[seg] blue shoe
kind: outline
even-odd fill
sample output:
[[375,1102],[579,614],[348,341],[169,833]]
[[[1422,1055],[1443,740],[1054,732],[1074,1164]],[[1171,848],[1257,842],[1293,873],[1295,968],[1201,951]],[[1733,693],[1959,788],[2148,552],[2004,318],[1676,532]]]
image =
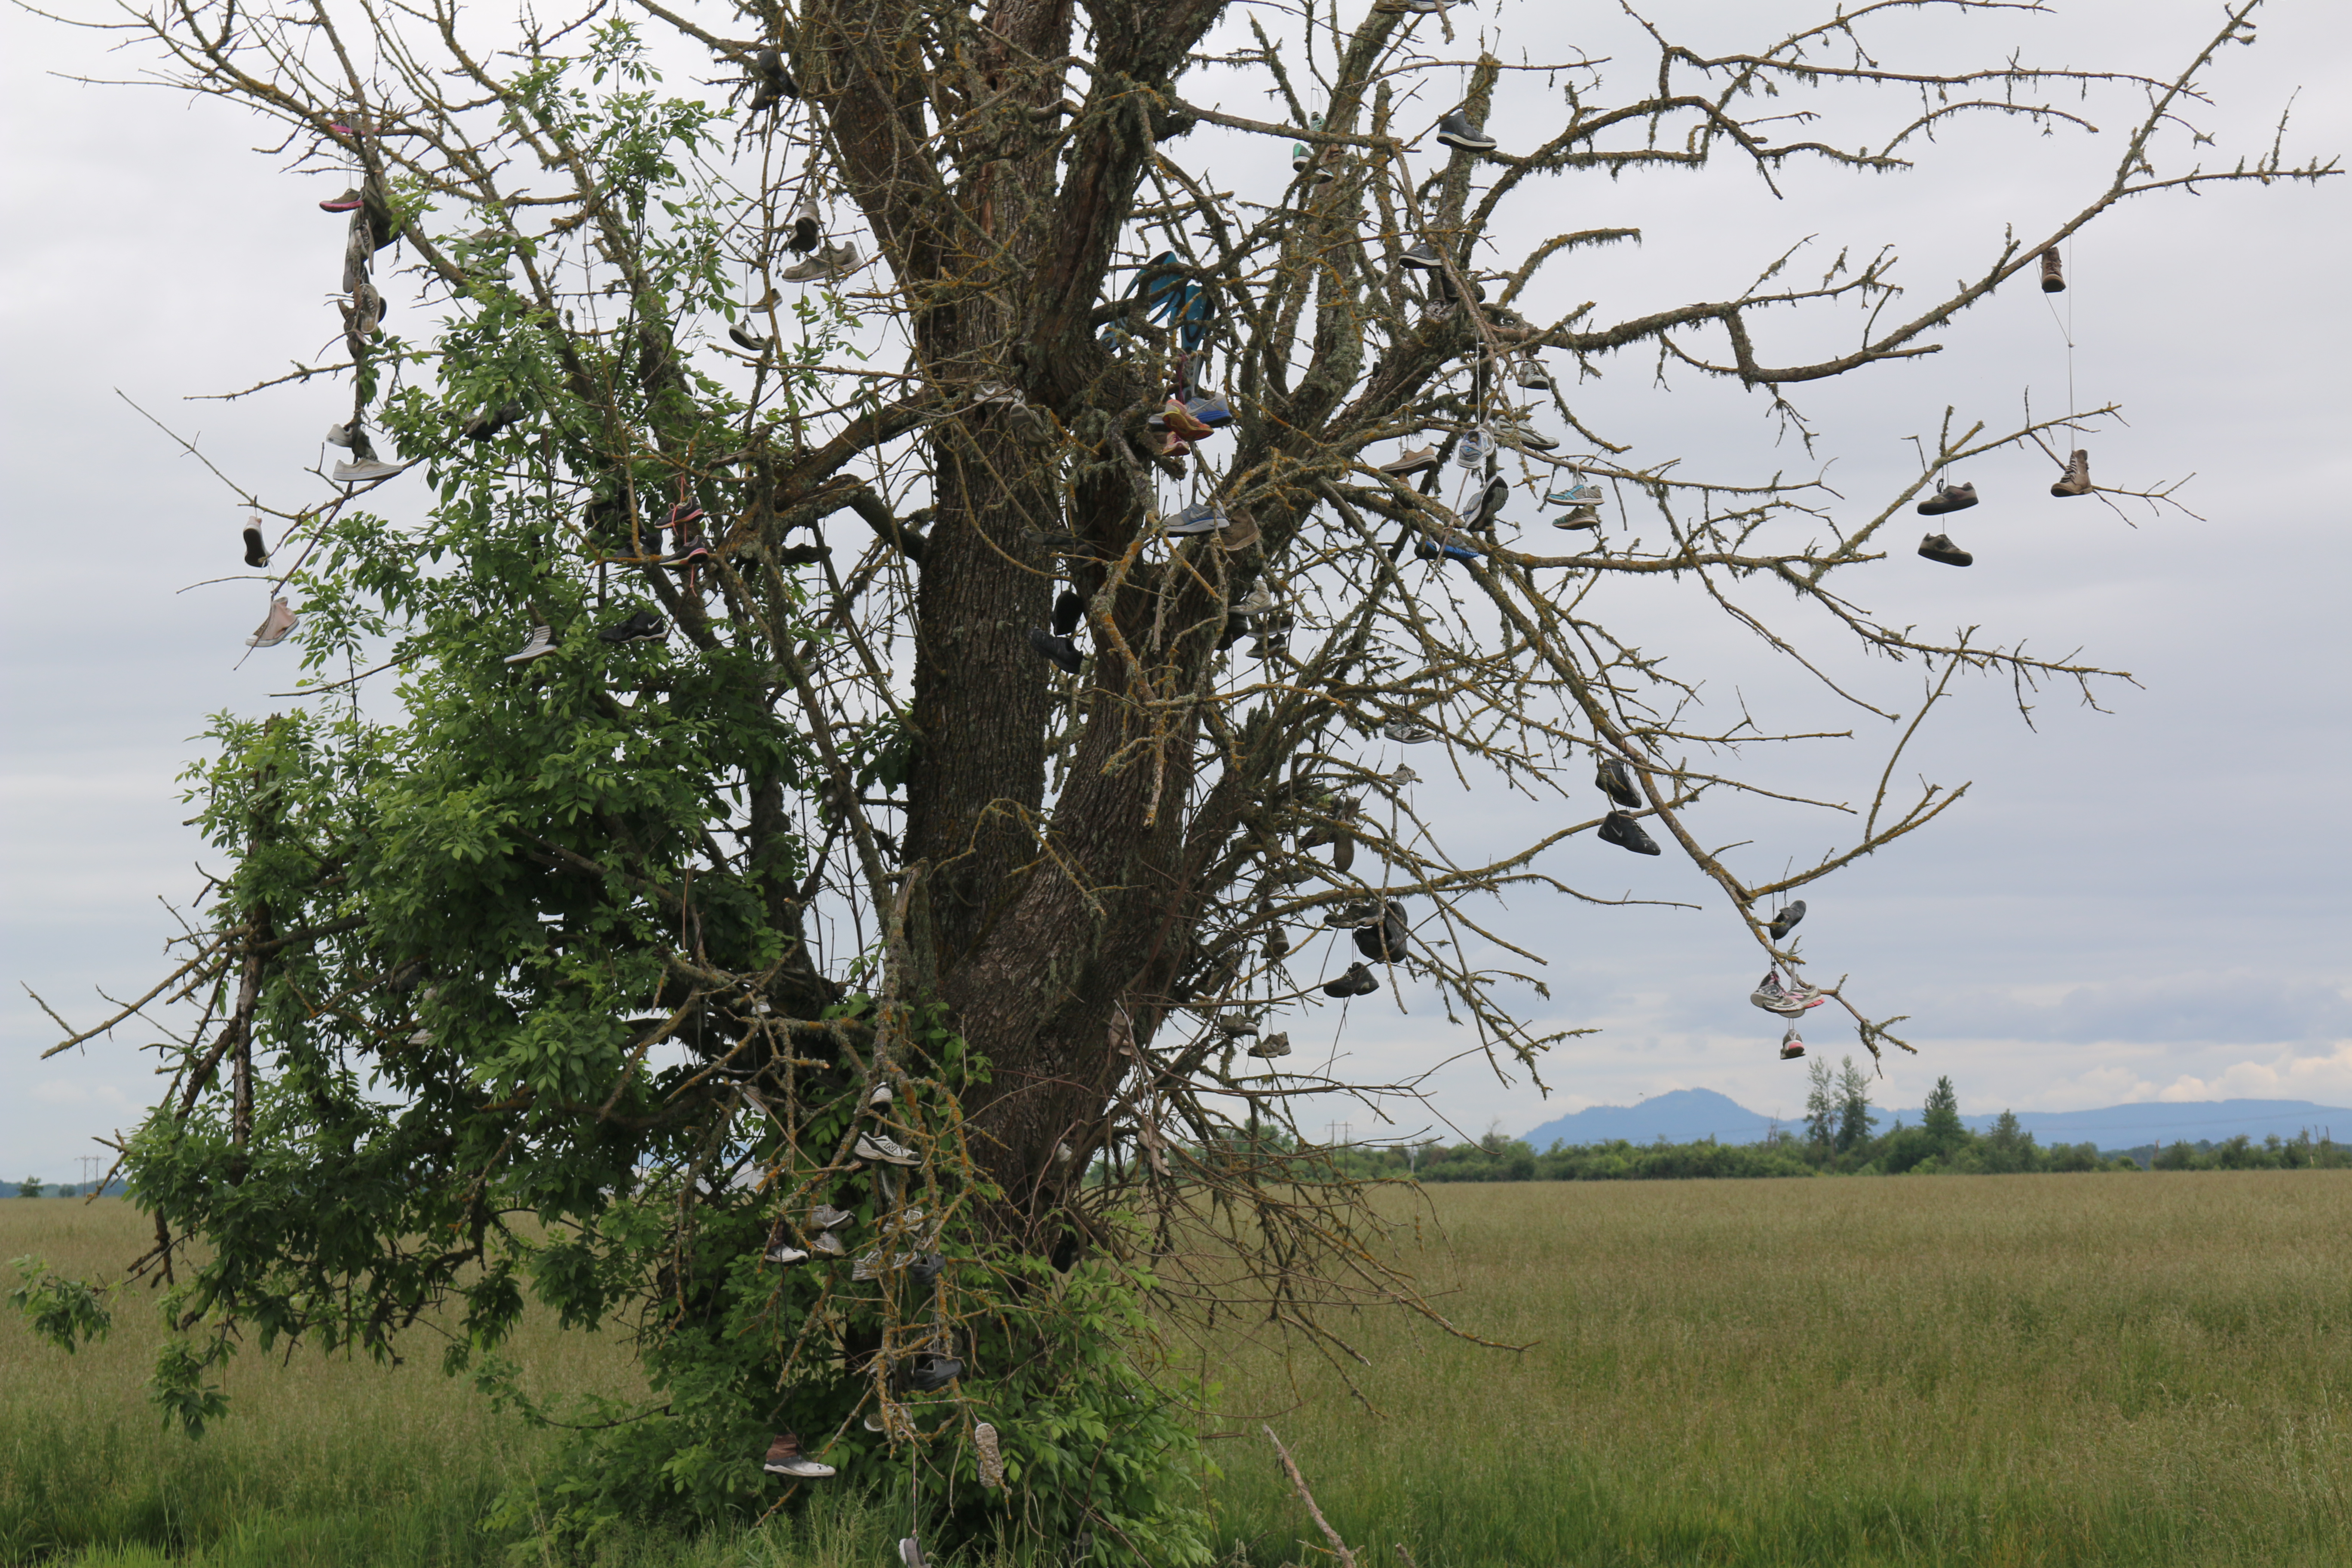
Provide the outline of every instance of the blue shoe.
[[1187,401],[1185,406],[1187,412],[1204,425],[1213,429],[1231,424],[1234,417],[1231,405],[1220,396],[1199,396]]
[[1203,501],[1185,508],[1166,522],[1166,531],[1171,536],[1190,536],[1222,531],[1229,527],[1229,521],[1221,505],[1213,501]]
[[1595,505],[1606,499],[1599,487],[1587,483],[1578,483],[1548,493],[1543,499],[1544,505],[1580,506]]
[[1465,433],[1457,447],[1454,459],[1458,466],[1466,469],[1476,469],[1495,451],[1495,443],[1488,432],[1482,427],[1473,429]]
[[1481,559],[1477,553],[1459,546],[1451,544],[1440,546],[1423,542],[1415,549],[1417,557],[1423,560],[1443,560],[1475,563]]

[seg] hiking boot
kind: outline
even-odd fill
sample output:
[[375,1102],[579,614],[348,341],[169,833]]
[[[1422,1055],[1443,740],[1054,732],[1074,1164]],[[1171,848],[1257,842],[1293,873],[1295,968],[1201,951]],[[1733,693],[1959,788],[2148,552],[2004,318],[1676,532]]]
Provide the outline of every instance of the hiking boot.
[[1425,472],[1439,466],[1435,447],[1425,446],[1419,447],[1406,447],[1397,458],[1378,466],[1379,471],[1401,479]]
[[1941,485],[1932,497],[1918,503],[1916,510],[1921,515],[1938,515],[1972,507],[1979,503],[1973,482],[1958,486]]
[[1379,981],[1363,963],[1352,963],[1342,974],[1320,987],[1324,994],[1336,999],[1376,994],[1380,988]]
[[1000,1489],[1005,1485],[1005,1472],[997,1431],[992,1424],[981,1421],[975,1425],[972,1434],[980,1481],[988,1489]]
[[753,332],[743,323],[735,323],[728,328],[728,336],[736,345],[750,353],[758,354],[763,353],[768,346],[768,339]]
[[524,646],[519,652],[506,656],[504,662],[510,665],[528,663],[552,654],[557,651],[550,626],[543,625],[534,625]]
[[834,1468],[807,1458],[802,1454],[797,1434],[788,1432],[774,1436],[763,1462],[765,1472],[808,1479],[831,1478],[836,1473]]
[[1416,722],[1401,721],[1390,723],[1382,732],[1388,740],[1402,744],[1414,744],[1424,743],[1437,738],[1437,731]]
[[1292,1047],[1286,1031],[1262,1036],[1245,1052],[1251,1058],[1268,1060],[1280,1058],[1291,1054]]
[[283,642],[299,625],[299,617],[291,611],[286,599],[282,597],[274,597],[264,621],[254,635],[246,640],[246,647],[256,648],[270,647]]
[[1084,616],[1084,601],[1074,591],[1066,589],[1057,595],[1051,619],[1051,630],[1055,637],[1067,638],[1076,630]]
[[242,538],[245,548],[244,557],[246,563],[257,569],[267,568],[269,563],[269,555],[262,531],[258,526],[247,526],[242,531]]
[[338,462],[330,475],[334,482],[346,484],[370,482],[394,477],[404,471],[404,466],[371,458],[362,461],[351,463]]
[[919,1163],[919,1155],[881,1133],[860,1134],[852,1151],[857,1159],[900,1166],[912,1166]]
[[658,614],[647,608],[641,608],[625,618],[598,629],[596,636],[601,639],[615,646],[635,641],[664,641],[667,637],[667,623]]
[[1457,110],[1441,118],[1436,132],[1436,139],[1446,145],[1475,153],[1493,152],[1496,146],[1495,140],[1484,134],[1482,128],[1470,121],[1463,110]]
[[1785,1060],[1798,1058],[1805,1055],[1804,1044],[1798,1036],[1795,1026],[1792,1022],[1785,1029],[1780,1050],[1780,1058]]
[[363,198],[362,192],[356,188],[348,188],[341,195],[317,203],[320,209],[328,213],[344,214],[357,210],[362,205]]
[[1612,810],[1604,819],[1597,836],[1602,840],[1638,854],[1654,856],[1662,855],[1662,850],[1637,821]]
[[1027,633],[1030,646],[1051,663],[1073,676],[1081,674],[1083,667],[1082,657],[1069,637],[1054,635],[1041,629],[1033,628]]
[[1923,538],[1916,553],[1927,559],[1952,566],[1966,567],[1973,563],[1973,554],[1958,547],[1946,536],[1941,534],[1932,534]]
[[2050,493],[2054,497],[2072,497],[2090,494],[2094,489],[2088,471],[2088,452],[2083,448],[2073,452],[2063,479],[2051,486]]
[[1403,252],[1400,258],[1400,264],[1408,268],[1422,270],[1437,271],[1442,269],[1443,262],[1439,253],[1430,241],[1423,239]]
[[2065,291],[2067,285],[2063,277],[2059,250],[2053,247],[2039,252],[2041,284],[2042,292],[2053,294]]
[[853,1213],[829,1205],[821,1205],[810,1213],[811,1221],[823,1229],[829,1231],[855,1222],[856,1216]]
[[1631,809],[1640,809],[1645,803],[1630,765],[1622,759],[1596,754],[1595,784],[1616,805]]

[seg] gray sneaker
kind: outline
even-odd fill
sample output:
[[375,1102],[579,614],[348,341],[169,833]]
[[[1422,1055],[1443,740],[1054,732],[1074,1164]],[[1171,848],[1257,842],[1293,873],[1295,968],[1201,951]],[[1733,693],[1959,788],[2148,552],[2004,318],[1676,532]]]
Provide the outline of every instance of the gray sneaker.
[[1425,743],[1437,738],[1437,731],[1413,721],[1398,721],[1386,726],[1383,732],[1387,739],[1401,744],[1415,744]]
[[900,1166],[912,1166],[919,1163],[919,1156],[912,1151],[880,1133],[860,1134],[855,1144],[853,1152],[858,1159]]
[[1773,916],[1769,924],[1769,935],[1776,941],[1784,940],[1803,919],[1807,911],[1806,900],[1798,900],[1792,901]]
[[1948,565],[1965,567],[1973,564],[1973,555],[1957,545],[1944,534],[1932,534],[1924,537],[1916,552],[1922,557]]
[[1921,515],[1939,515],[1973,507],[1979,502],[1972,482],[1958,486],[1948,485],[1940,486],[1932,497],[1918,503],[1916,510]]
[[856,1217],[853,1213],[829,1205],[821,1205],[811,1212],[811,1221],[824,1230],[830,1231],[854,1222]]
[[2061,479],[2051,486],[2051,495],[2063,498],[2092,494],[2094,488],[2088,471],[2088,452],[2084,449],[2075,449]]
[[1248,1048],[1247,1055],[1259,1059],[1276,1059],[1291,1054],[1292,1047],[1286,1031],[1262,1036]]
[[1465,111],[1457,110],[1441,118],[1436,132],[1436,140],[1454,148],[1479,153],[1494,151],[1497,144],[1494,139],[1485,134],[1482,128],[1469,121]]
[[404,466],[372,458],[356,463],[338,462],[331,472],[333,482],[344,484],[372,482],[394,477],[404,471]]

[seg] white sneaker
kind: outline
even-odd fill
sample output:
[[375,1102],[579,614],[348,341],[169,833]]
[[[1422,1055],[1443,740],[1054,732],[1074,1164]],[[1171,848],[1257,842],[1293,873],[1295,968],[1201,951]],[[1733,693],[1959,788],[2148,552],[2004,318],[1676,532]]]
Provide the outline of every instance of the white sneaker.
[[1189,506],[1168,521],[1164,530],[1171,536],[1191,536],[1223,531],[1229,526],[1229,521],[1222,506],[1213,500]]
[[1538,390],[1550,390],[1554,384],[1541,362],[1531,354],[1522,354],[1517,361],[1515,373],[1515,382],[1519,387]]
[[902,1166],[913,1166],[919,1162],[915,1152],[879,1132],[860,1134],[854,1146],[854,1154],[859,1159]]
[[331,479],[338,483],[356,483],[374,481],[396,476],[404,470],[404,465],[383,462],[378,458],[354,463],[338,462],[331,472]]
[[299,625],[299,619],[289,607],[286,598],[277,596],[272,601],[264,621],[254,635],[246,640],[246,647],[257,648],[274,647],[285,640]]
[[541,624],[532,627],[525,646],[519,651],[505,658],[504,662],[510,665],[527,663],[557,652],[550,627]]
[[1435,731],[1419,723],[1400,721],[1388,725],[1383,732],[1388,740],[1402,744],[1420,744],[1434,740],[1438,734]]
[[1495,450],[1495,439],[1484,427],[1467,431],[1457,447],[1454,459],[1458,466],[1466,469],[1476,469]]

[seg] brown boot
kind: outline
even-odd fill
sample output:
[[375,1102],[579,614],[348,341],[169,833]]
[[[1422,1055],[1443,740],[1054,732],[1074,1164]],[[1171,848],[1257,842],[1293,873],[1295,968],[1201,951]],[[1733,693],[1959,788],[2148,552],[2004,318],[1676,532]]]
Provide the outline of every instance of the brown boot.
[[2088,455],[2086,450],[2077,448],[2073,453],[2063,478],[2051,486],[2051,495],[2063,498],[2092,494],[2094,489],[2088,471]]
[[2046,293],[2064,292],[2067,285],[2063,274],[2060,255],[2054,247],[2040,251],[2042,289]]

